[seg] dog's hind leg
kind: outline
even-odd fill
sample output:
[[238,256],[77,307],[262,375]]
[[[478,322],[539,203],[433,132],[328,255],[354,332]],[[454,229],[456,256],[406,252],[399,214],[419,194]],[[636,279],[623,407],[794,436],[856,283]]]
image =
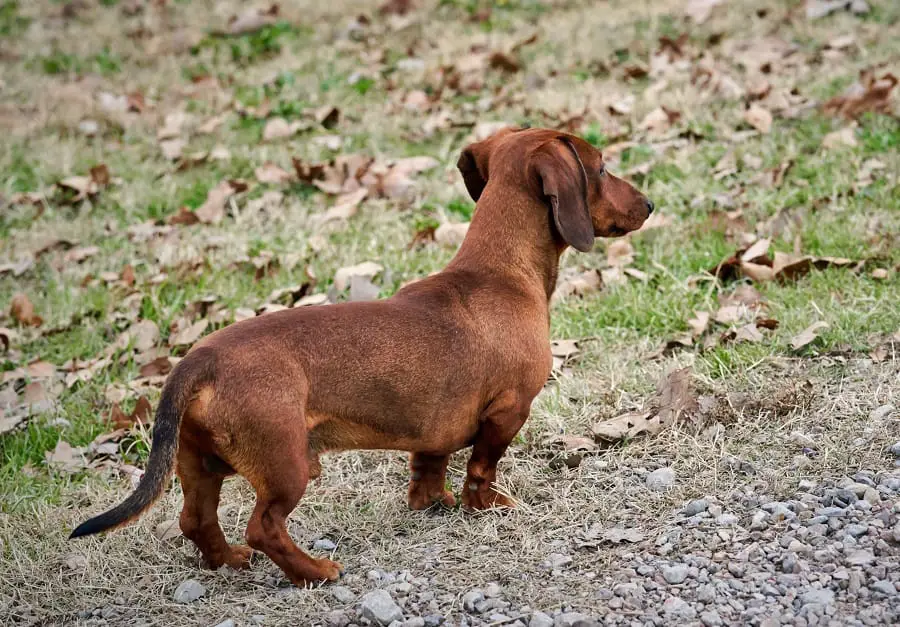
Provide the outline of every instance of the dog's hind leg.
[[445,476],[449,459],[449,455],[431,455],[423,453],[411,453],[410,458],[410,466],[411,476],[408,493],[408,506],[414,510],[421,510],[429,508],[436,503],[440,503],[446,507],[453,507],[456,502],[452,493],[445,489]]
[[497,398],[485,412],[481,419],[481,424],[473,442],[472,454],[467,465],[467,476],[463,487],[462,500],[464,507],[471,510],[479,510],[497,507],[515,507],[512,500],[496,491],[494,484],[496,480],[497,464],[529,415],[530,400],[524,404],[518,394],[511,392]]
[[180,519],[180,527],[185,536],[197,545],[207,565],[214,570],[224,565],[237,569],[249,568],[252,551],[249,547],[241,545],[229,545],[219,524],[217,512],[221,488],[225,474],[211,470],[201,455],[182,442],[177,454],[177,473],[181,482],[184,495],[184,504]]
[[341,565],[328,559],[316,559],[303,552],[292,540],[286,529],[287,518],[304,494],[310,475],[310,465],[305,418],[302,407],[306,403],[269,403],[265,410],[254,415],[252,436],[261,448],[247,467],[238,469],[249,481],[256,491],[257,502],[247,527],[246,536],[249,545],[269,556],[295,585],[301,586],[313,582],[338,579],[342,571]]

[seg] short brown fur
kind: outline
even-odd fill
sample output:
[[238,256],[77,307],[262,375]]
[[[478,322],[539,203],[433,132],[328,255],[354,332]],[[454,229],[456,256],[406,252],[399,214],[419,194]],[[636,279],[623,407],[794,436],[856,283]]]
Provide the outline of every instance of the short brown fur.
[[[408,285],[386,300],[292,309],[233,324],[200,340],[169,377],[158,409],[148,470],[138,489],[120,506],[82,524],[72,535],[78,538],[135,520],[162,493],[173,464],[183,486],[185,502],[180,521],[185,536],[195,542],[209,566],[248,567],[252,548],[266,553],[296,585],[339,578],[340,564],[308,556],[291,539],[284,524],[311,480],[320,474],[320,453],[352,449],[396,449],[410,451],[409,507],[454,506],[454,496],[444,488],[448,456],[464,447],[472,446],[462,497],[464,508],[477,510],[513,504],[495,489],[496,464],[527,418],[532,401],[545,384],[551,366],[548,301],[556,282],[559,257],[568,245],[588,251],[595,236],[617,236],[639,228],[654,207],[628,183],[605,173],[601,153],[579,138],[546,129],[504,130],[465,149],[458,164],[469,192],[477,202],[470,229],[456,256],[442,272]],[[245,476],[258,495],[246,533],[247,547],[227,544],[216,515],[223,478],[235,473]]]

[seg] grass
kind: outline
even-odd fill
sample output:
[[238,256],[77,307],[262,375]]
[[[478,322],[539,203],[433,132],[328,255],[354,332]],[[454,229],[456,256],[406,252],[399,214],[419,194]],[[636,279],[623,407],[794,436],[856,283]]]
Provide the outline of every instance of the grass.
[[[711,35],[724,32],[723,42],[709,49],[720,69],[742,84],[749,72],[723,45],[774,36],[798,43],[804,69],[778,68],[766,76],[774,88],[822,101],[844,91],[866,66],[896,67],[900,46],[891,32],[900,10],[885,2],[863,18],[840,14],[812,23],[784,18],[782,2],[759,0],[732,12],[717,10],[705,26],[688,25],[674,2],[546,3],[532,1],[487,3],[452,0],[422,3],[421,22],[397,31],[367,3],[343,0],[312,6],[283,3],[280,22],[240,38],[212,35],[240,2],[211,16],[199,2],[168,3],[168,22],[202,30],[199,44],[176,53],[152,52],[149,36],[172,37],[167,30],[129,39],[140,22],[123,16],[120,2],[89,3],[75,19],[35,28],[61,7],[54,2],[0,3],[0,51],[19,51],[5,66],[0,120],[8,134],[0,150],[0,261],[29,255],[50,236],[102,249],[80,263],[65,262],[63,250],[45,252],[23,275],[0,274],[0,304],[5,312],[14,294],[26,292],[45,321],[39,330],[20,329],[7,314],[0,326],[15,327],[15,340],[0,362],[5,372],[40,358],[56,364],[99,356],[137,318],[156,322],[164,347],[175,323],[192,304],[212,294],[223,312],[263,305],[272,290],[316,278],[315,292],[327,291],[338,268],[372,259],[387,269],[376,281],[385,297],[405,282],[442,269],[455,251],[432,244],[408,247],[418,230],[470,219],[474,209],[453,166],[470,138],[468,121],[560,122],[586,107],[592,111],[577,131],[600,150],[625,139],[635,144],[609,159],[612,172],[627,172],[672,223],[632,236],[636,269],[648,275],[553,307],[551,336],[582,339],[573,367],[536,400],[531,418],[504,461],[502,482],[523,504],[510,516],[415,516],[403,510],[403,456],[389,452],[334,455],[291,519],[295,538],[340,537],[338,556],[350,567],[347,585],[362,593],[368,568],[426,572],[448,596],[493,579],[538,608],[589,598],[588,580],[572,579],[570,599],[539,568],[547,549],[584,521],[644,525],[650,534],[684,498],[727,494],[743,481],[714,470],[726,452],[766,463],[771,471],[763,479],[773,492],[787,491],[803,476],[842,476],[862,467],[881,469],[890,431],[878,432],[865,450],[852,445],[874,406],[897,402],[898,358],[872,363],[867,354],[899,328],[900,128],[896,116],[865,114],[854,129],[857,146],[823,150],[823,138],[847,125],[812,108],[795,117],[776,115],[771,133],[741,136],[744,103],[699,87],[688,69],[664,77],[669,87],[645,99],[660,77],[624,80],[622,65],[648,63],[660,37],[687,32],[695,61]],[[137,526],[79,546],[63,541],[72,524],[124,496],[129,480],[109,470],[65,474],[47,467],[44,456],[61,440],[83,447],[106,431],[110,389],[126,388],[125,407],[135,403],[138,366],[126,349],[92,380],[60,391],[56,405],[0,439],[0,606],[18,618],[65,624],[97,608],[119,607],[111,624],[129,624],[128,607],[150,608],[172,624],[208,623],[265,613],[273,624],[289,624],[298,611],[319,618],[330,601],[325,590],[284,593],[274,566],[262,563],[249,575],[198,572],[195,552],[184,540],[158,541],[151,529],[178,514],[178,486]],[[254,168],[269,160],[290,171],[292,156],[317,163],[351,151],[387,159],[424,154],[442,165],[420,176],[412,200],[368,199],[352,219],[320,228],[313,219],[332,202],[308,184],[261,186],[238,198],[220,225],[181,226],[148,241],[134,234],[136,224],[163,223],[182,206],[196,209],[223,178],[254,180]],[[815,270],[796,281],[757,285],[779,327],[758,343],[731,343],[658,355],[661,344],[686,331],[694,310],[717,311],[719,297],[737,286],[711,282],[704,272],[742,246],[738,236],[712,225],[713,216],[740,209],[748,233],[763,236],[777,215],[790,217],[773,237],[772,249],[857,260],[863,268]],[[663,372],[690,364],[701,391],[723,399],[745,393],[759,402],[727,424],[725,441],[708,441],[689,426],[612,449],[574,469],[550,467],[547,440],[560,432],[582,436],[596,420],[641,406]],[[274,143],[261,141],[265,120],[232,112],[212,136],[192,134],[185,153],[226,146],[232,156],[179,172],[159,151],[156,134],[165,114],[184,108],[195,126],[230,108],[233,101],[247,108],[271,104],[271,115],[301,121],[317,106],[337,106],[342,115],[335,129],[317,128]],[[438,72],[480,45],[505,49],[537,30],[538,40],[519,51],[526,68],[513,75],[487,70],[481,91],[445,94],[440,103],[458,124],[426,136],[421,125],[428,114],[399,107],[399,97],[414,89],[437,94]],[[63,177],[85,174],[97,162],[107,164],[115,183],[81,205],[64,205],[51,186]],[[664,496],[643,491],[638,471],[668,462],[689,479]],[[226,534],[239,538],[253,497],[235,480],[224,497]],[[798,468],[787,435],[792,429],[822,434],[823,452],[812,467]],[[789,389],[806,379],[816,384],[810,404],[782,411],[766,405],[772,388]],[[169,603],[172,588],[187,577],[199,577],[212,589],[208,601],[188,608]],[[659,104],[682,112],[683,119],[662,138],[636,130],[642,119]],[[142,92],[149,104],[143,113],[101,110],[97,94]],[[606,242],[598,242],[592,254],[566,253],[562,269],[606,268]],[[613,120],[633,131],[616,137],[605,99],[633,93],[634,111]],[[575,573],[611,567],[623,548],[576,556]],[[865,49],[817,61],[826,41],[854,33]],[[274,273],[258,279],[243,260],[268,250],[279,261]],[[830,324],[815,343],[795,352],[790,339],[816,320]],[[31,190],[50,192],[43,206],[6,205],[5,199]],[[120,273],[127,263],[136,270],[133,290],[101,280],[104,273]],[[250,210],[265,188],[285,193],[277,209]],[[340,29],[363,11],[373,20],[361,39]],[[787,160],[793,163],[778,188],[759,177]],[[147,447],[140,440],[124,454],[129,463],[142,466]],[[346,139],[336,152],[311,140],[330,133]],[[466,460],[461,454],[451,465],[450,481],[459,488]],[[424,60],[425,74],[398,68],[408,55]],[[732,153],[736,171],[717,179],[715,166]],[[60,567],[73,553],[86,558],[90,568]],[[873,159],[884,165],[866,182],[859,173]],[[84,119],[99,123],[96,136],[78,130]],[[457,612],[453,598],[437,603],[443,613]],[[443,551],[438,571],[425,548]],[[890,270],[887,280],[873,277],[875,267]],[[122,580],[149,581],[123,591]],[[531,73],[544,79],[543,87],[529,86]],[[205,91],[204,77],[215,77],[218,86]]]

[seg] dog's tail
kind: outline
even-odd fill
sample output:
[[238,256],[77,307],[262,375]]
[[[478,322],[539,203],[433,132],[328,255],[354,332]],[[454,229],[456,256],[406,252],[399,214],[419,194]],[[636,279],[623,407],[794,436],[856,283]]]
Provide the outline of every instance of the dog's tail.
[[137,488],[119,505],[79,525],[70,535],[70,539],[94,534],[127,524],[135,520],[161,496],[172,471],[178,444],[178,436],[182,416],[198,385],[212,381],[215,374],[214,356],[210,349],[199,348],[188,355],[174,368],[165,385],[156,414],[153,432],[153,441],[146,470]]

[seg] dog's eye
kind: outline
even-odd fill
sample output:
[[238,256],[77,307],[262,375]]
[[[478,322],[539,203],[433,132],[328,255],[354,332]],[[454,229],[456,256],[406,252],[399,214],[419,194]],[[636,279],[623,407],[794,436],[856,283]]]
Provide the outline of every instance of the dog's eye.
[[605,164],[603,165],[601,165],[599,171],[599,176],[603,177],[606,173],[606,168]]

